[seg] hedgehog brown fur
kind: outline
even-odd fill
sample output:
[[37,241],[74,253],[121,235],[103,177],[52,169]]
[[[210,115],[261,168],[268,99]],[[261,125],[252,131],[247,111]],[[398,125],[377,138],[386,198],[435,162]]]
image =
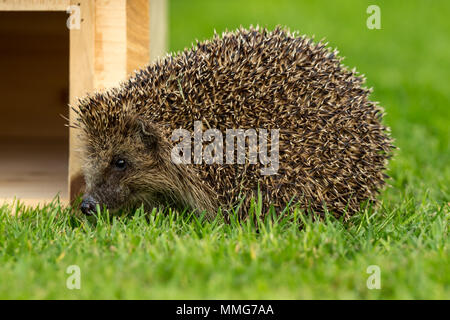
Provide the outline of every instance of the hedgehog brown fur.
[[[252,27],[218,35],[176,55],[170,55],[137,72],[119,87],[100,93],[96,93],[81,100],[78,107],[78,125],[83,131],[86,189],[85,199],[104,204],[112,209],[137,206],[143,203],[149,208],[166,203],[206,211],[213,216],[218,208],[228,209],[241,201],[240,213],[246,215],[252,198],[261,192],[264,213],[272,205],[279,212],[290,202],[319,213],[324,211],[324,207],[338,215],[357,212],[364,201],[374,201],[386,177],[384,171],[393,146],[387,128],[381,123],[383,111],[376,103],[369,100],[370,90],[363,87],[363,77],[343,66],[337,52],[326,48],[326,44],[314,42],[305,36],[299,37],[279,27],[272,31]],[[204,128],[216,128],[223,132],[231,128],[252,128],[279,129],[279,169],[277,174],[265,176],[260,174],[261,164],[208,164],[177,165],[170,161],[171,134],[177,127],[193,131],[194,121],[201,121]],[[130,167],[118,174],[113,162],[120,156],[130,163]]]

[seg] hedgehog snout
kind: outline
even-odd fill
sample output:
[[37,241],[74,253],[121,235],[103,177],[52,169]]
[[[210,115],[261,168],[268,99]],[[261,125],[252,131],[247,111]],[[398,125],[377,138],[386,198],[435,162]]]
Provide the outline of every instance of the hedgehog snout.
[[83,197],[82,204],[81,202],[80,208],[82,212],[86,215],[91,215],[95,213],[96,212],[96,208],[97,202],[91,196],[87,195],[88,196]]

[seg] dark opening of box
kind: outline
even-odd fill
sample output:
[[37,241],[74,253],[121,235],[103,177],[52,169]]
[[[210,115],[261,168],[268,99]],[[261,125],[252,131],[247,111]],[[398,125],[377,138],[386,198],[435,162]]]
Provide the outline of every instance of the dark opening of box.
[[66,26],[67,13],[63,12],[0,12],[0,201],[16,197],[28,202],[39,202],[51,200],[59,193],[61,198],[67,199],[68,151],[68,128],[64,125],[68,122],[61,116],[68,117],[69,67],[69,31]]

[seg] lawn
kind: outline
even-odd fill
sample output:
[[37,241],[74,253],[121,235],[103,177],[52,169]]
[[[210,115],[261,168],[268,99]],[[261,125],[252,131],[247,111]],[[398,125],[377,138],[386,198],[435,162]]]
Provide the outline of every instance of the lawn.
[[[65,299],[92,298],[209,299],[408,299],[450,299],[449,215],[450,197],[450,78],[448,74],[450,67],[450,21],[447,17],[450,7],[449,1],[338,1],[247,1],[227,0],[194,1],[172,0],[169,6],[170,51],[181,50],[196,39],[208,39],[216,31],[257,24],[271,28],[279,23],[319,39],[324,37],[346,57],[344,63],[366,75],[369,86],[374,88],[372,99],[380,102],[387,112],[385,119],[399,148],[389,165],[390,185],[380,196],[381,204],[377,210],[368,208],[345,223],[328,216],[322,221],[316,221],[298,211],[290,217],[277,220],[260,219],[254,224],[233,219],[227,224],[220,215],[214,222],[206,222],[188,213],[158,212],[145,213],[140,210],[128,217],[112,217],[105,213],[97,219],[82,217],[72,209],[59,205],[58,200],[44,207],[19,209],[19,214],[13,214],[8,206],[0,207],[0,298]],[[367,6],[374,3],[381,7],[381,30],[369,30],[366,26]],[[66,272],[70,265],[78,265],[81,272],[81,289],[68,290],[66,283],[69,276]],[[381,272],[380,289],[369,290],[366,284],[369,277],[367,267],[377,265]]]

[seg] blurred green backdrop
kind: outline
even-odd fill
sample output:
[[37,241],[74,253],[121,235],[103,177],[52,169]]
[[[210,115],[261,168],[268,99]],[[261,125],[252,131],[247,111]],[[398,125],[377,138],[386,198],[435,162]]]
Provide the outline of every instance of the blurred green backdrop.
[[[331,47],[337,47],[347,66],[354,67],[367,77],[367,86],[375,88],[371,99],[380,102],[387,112],[385,121],[391,128],[399,150],[390,165],[390,175],[394,178],[389,182],[394,186],[385,195],[386,199],[395,199],[410,194],[420,198],[427,194],[434,200],[449,202],[450,150],[449,144],[450,106],[450,18],[450,2],[445,0],[379,1],[347,0],[336,1],[324,0],[281,0],[277,1],[243,0],[171,0],[169,4],[169,46],[171,51],[178,51],[190,46],[195,39],[203,40],[210,38],[215,30],[219,33],[242,26],[259,25],[270,29],[279,24],[319,40],[325,38]],[[367,6],[377,4],[381,10],[381,29],[367,29],[366,22],[368,17]]]

